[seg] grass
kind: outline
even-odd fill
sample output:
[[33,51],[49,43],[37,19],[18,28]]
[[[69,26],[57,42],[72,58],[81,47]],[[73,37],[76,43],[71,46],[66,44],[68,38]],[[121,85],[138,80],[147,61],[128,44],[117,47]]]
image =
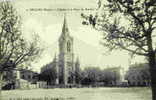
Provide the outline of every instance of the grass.
[[42,89],[24,90],[16,90],[4,91],[2,92],[3,100],[151,100],[152,98],[151,93],[151,89],[149,88],[75,88],[71,89],[67,88],[65,89],[61,89],[55,88],[57,89]]

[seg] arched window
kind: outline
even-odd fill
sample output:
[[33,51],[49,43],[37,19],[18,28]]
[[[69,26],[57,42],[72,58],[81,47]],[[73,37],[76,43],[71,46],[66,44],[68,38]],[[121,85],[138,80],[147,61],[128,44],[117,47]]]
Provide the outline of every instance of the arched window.
[[67,52],[70,52],[71,50],[71,44],[69,40],[67,43]]
[[25,79],[25,77],[26,76],[22,75],[22,79]]

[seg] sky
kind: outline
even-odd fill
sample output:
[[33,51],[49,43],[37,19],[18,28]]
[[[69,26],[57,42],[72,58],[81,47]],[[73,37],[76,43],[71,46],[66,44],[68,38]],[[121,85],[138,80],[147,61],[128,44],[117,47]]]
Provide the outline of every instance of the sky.
[[[74,37],[74,46],[75,60],[77,56],[78,58],[79,56],[81,67],[82,68],[84,68],[89,66],[93,66],[103,68],[118,66],[120,66],[126,69],[128,69],[129,64],[132,63],[138,62],[142,62],[144,58],[137,56],[137,57],[130,60],[130,57],[126,51],[114,51],[111,53],[106,52],[106,48],[101,45],[100,42],[102,39],[102,33],[93,29],[92,27],[82,25],[82,20],[83,20],[80,15],[82,12],[87,14],[93,13],[97,13],[96,7],[97,9],[97,0],[82,0],[69,0],[12,0],[13,3],[18,13],[21,17],[22,23],[22,30],[26,39],[31,40],[31,37],[33,33],[37,34],[40,36],[41,40],[41,46],[45,48],[45,50],[42,55],[38,61],[32,64],[33,70],[39,71],[42,66],[52,61],[54,57],[54,55],[59,53],[58,50],[58,39],[61,34],[62,28],[63,23],[64,13],[66,13],[67,21],[70,33],[70,35]],[[75,9],[73,10],[61,11],[60,9]],[[82,11],[82,9],[91,9],[89,10],[84,10]]]

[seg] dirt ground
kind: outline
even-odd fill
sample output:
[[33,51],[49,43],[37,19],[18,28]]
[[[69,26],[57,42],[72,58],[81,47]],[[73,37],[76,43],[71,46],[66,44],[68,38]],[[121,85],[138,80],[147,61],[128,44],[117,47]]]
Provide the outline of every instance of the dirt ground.
[[66,88],[58,89],[60,88],[52,89],[42,89],[24,90],[18,90],[2,91],[3,100],[151,100],[152,98],[151,93],[151,89],[149,88],[143,88],[139,87],[141,88],[71,88],[73,89]]

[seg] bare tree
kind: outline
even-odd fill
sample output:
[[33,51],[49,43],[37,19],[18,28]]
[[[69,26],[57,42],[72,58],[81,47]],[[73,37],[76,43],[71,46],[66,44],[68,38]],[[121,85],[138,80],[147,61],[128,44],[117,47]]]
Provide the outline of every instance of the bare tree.
[[[21,27],[21,21],[20,17],[17,13],[13,6],[10,2],[0,2],[0,82],[1,84],[3,80],[3,74],[5,71],[9,71],[15,69],[16,67],[29,62],[29,63],[35,60],[41,52],[42,50],[39,45],[39,38],[38,36],[34,36],[33,40],[30,42],[25,39],[22,34]],[[0,88],[1,90],[1,86]]]
[[[93,26],[94,28],[104,32],[103,39],[104,40],[103,45],[107,47],[111,50],[120,49],[128,51],[132,53],[133,54],[144,56],[148,58],[148,60],[150,68],[151,78],[152,94],[153,100],[156,100],[156,60],[155,56],[156,50],[154,42],[155,35],[156,29],[156,1],[154,0],[106,0],[108,1],[104,4],[103,15],[101,12],[101,16],[92,15],[88,16],[83,15],[85,14],[80,15],[87,20],[82,23],[83,24],[89,24]],[[120,18],[118,17],[116,16],[120,16]],[[122,23],[126,23],[126,25],[124,24]]]

